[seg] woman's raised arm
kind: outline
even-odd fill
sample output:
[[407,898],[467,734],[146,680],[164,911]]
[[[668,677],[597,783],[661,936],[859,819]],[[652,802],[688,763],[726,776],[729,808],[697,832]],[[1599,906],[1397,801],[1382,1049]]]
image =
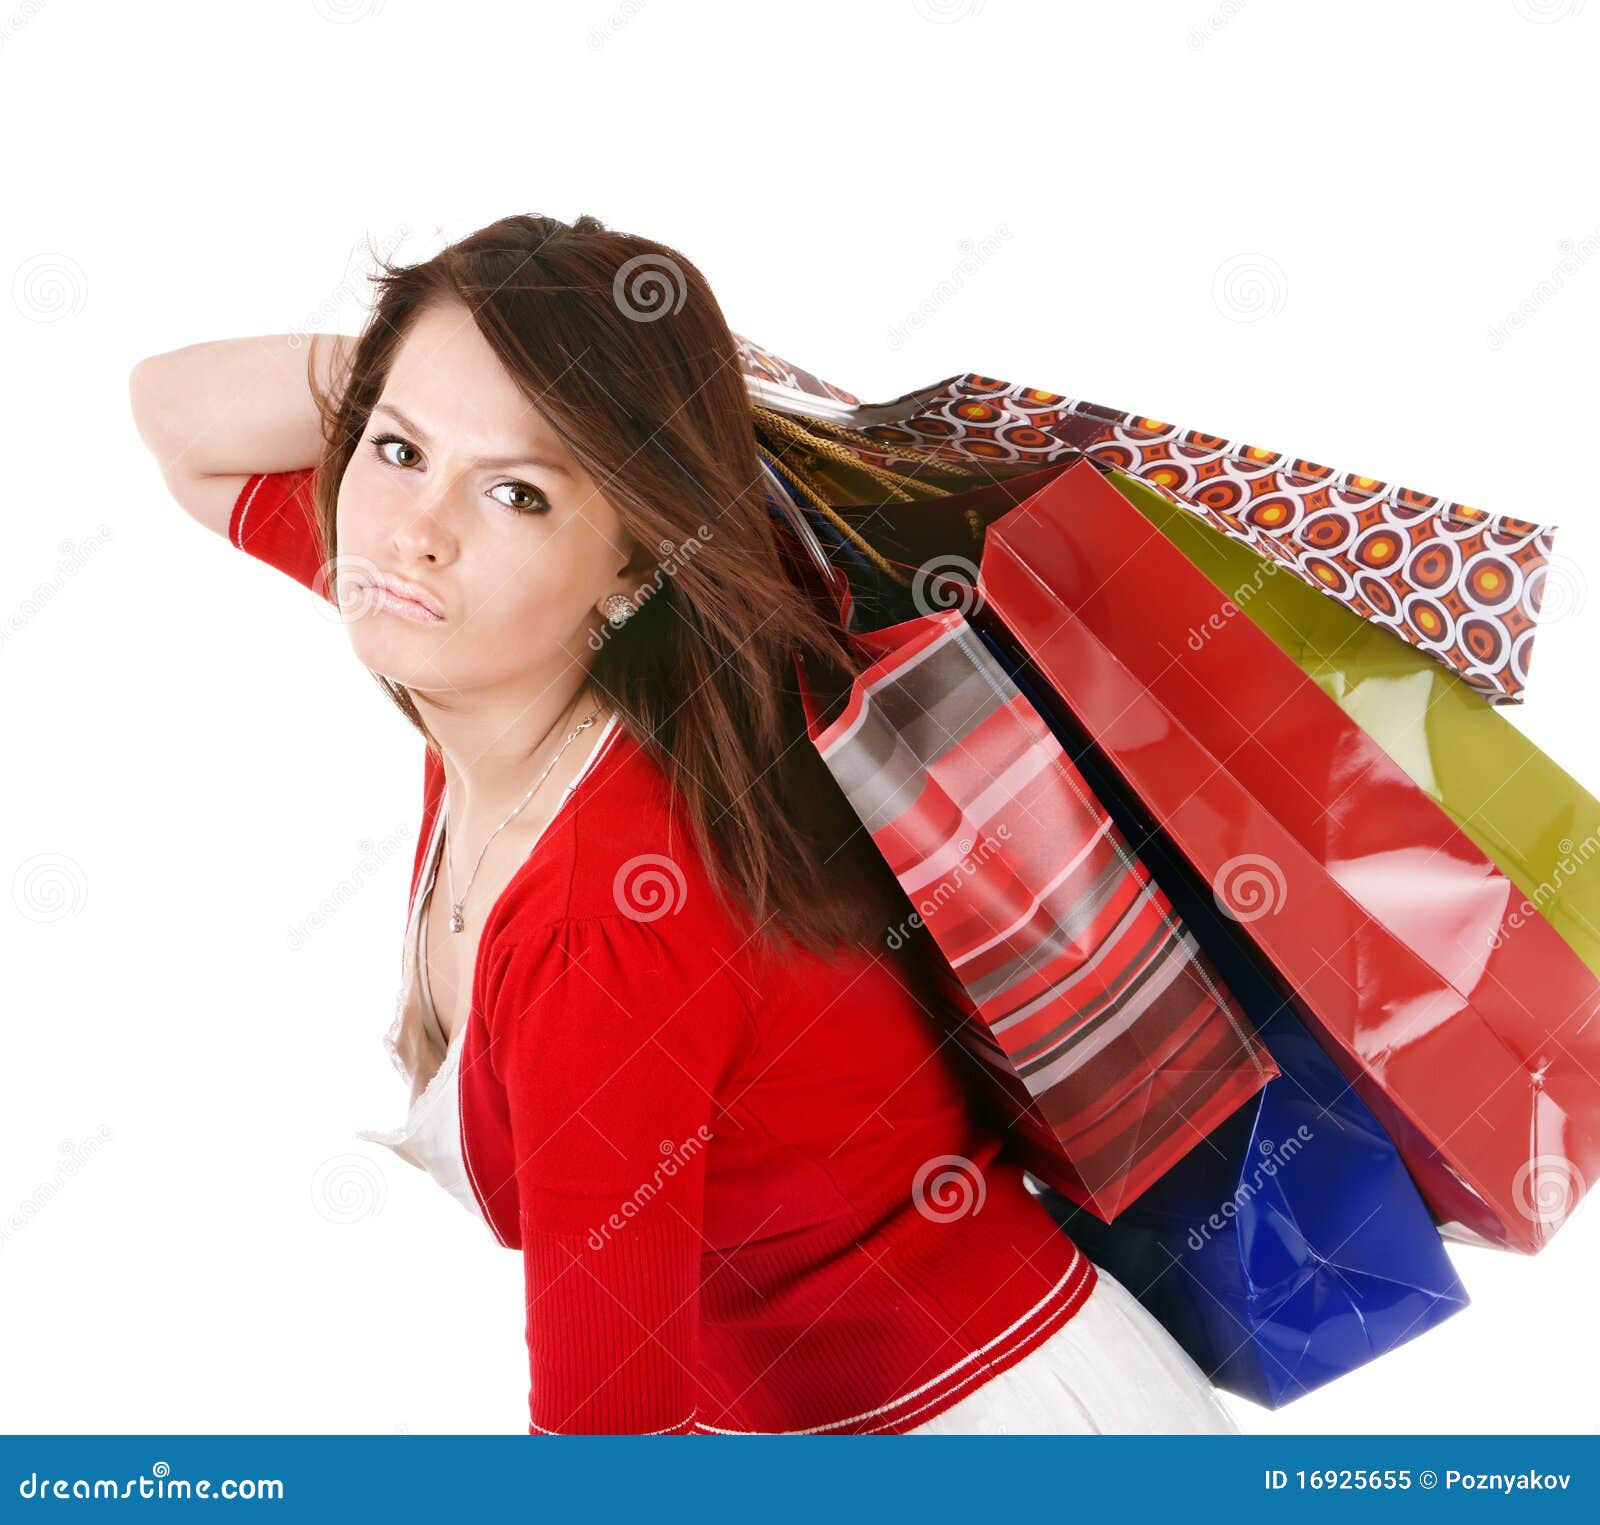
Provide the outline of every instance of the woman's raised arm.
[[218,533],[226,535],[230,513],[242,487],[251,474],[313,467],[322,449],[321,427],[310,384],[313,373],[321,389],[330,390],[343,378],[355,338],[345,335],[280,334],[203,342],[141,359],[129,375],[130,400],[137,430],[157,460],[171,494],[190,515]]

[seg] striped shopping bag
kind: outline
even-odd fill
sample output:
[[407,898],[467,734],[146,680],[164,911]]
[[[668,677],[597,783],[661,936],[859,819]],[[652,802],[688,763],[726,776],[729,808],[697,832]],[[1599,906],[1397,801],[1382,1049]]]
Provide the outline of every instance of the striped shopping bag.
[[913,936],[925,930],[949,967],[940,979],[952,994],[959,1037],[1000,1086],[1016,1124],[1018,1151],[1033,1172],[1107,1222],[1278,1073],[1276,1066],[1192,936],[1047,726],[955,607],[856,637],[872,659],[832,719],[824,723],[803,672],[800,679],[812,740],[913,904]]

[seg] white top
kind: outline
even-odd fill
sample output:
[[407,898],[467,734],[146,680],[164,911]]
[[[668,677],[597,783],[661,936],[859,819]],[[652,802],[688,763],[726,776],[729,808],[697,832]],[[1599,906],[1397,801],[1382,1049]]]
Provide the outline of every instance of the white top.
[[[427,972],[426,943],[427,915],[438,870],[445,814],[441,803],[429,845],[426,865],[408,927],[403,956],[402,982],[395,1018],[385,1042],[393,1060],[414,1089],[414,1096],[404,1123],[390,1130],[357,1129],[358,1138],[386,1146],[403,1159],[432,1175],[470,1214],[485,1222],[467,1173],[460,1137],[459,1062],[467,1021],[461,1020],[446,1042],[433,1002]],[[425,1048],[442,1057],[420,1094],[414,1088],[426,1061],[413,1072],[401,1057],[398,1042],[411,1011],[410,992],[416,987],[424,1044],[405,1043],[410,1053]],[[619,717],[614,711],[592,744],[588,758],[564,790],[540,837],[564,806],[569,795],[591,771],[617,727]]]

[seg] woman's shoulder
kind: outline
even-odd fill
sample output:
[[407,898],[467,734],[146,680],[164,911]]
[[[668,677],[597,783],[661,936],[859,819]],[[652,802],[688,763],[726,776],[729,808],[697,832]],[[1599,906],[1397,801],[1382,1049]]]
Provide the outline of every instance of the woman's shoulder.
[[607,736],[595,758],[500,899],[491,930],[497,943],[544,937],[572,923],[600,919],[657,929],[658,934],[718,946],[743,944],[751,931],[746,921],[718,900],[707,864],[693,832],[687,803],[655,756],[619,721]]

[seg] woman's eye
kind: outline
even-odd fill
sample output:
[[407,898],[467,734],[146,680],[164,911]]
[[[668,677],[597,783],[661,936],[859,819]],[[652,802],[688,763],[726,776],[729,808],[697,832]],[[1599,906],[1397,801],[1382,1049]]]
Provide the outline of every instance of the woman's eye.
[[532,513],[543,512],[549,508],[549,504],[543,493],[525,483],[514,481],[508,481],[499,484],[490,491],[492,496],[504,490],[516,494],[520,494],[520,501],[512,501],[497,496],[496,500],[518,513]]
[[[374,450],[378,457],[391,465],[406,466],[412,465],[421,454],[409,442],[398,436],[388,434],[375,437],[372,442]],[[411,452],[411,459],[396,459],[388,453],[390,447],[398,447],[399,450]]]

